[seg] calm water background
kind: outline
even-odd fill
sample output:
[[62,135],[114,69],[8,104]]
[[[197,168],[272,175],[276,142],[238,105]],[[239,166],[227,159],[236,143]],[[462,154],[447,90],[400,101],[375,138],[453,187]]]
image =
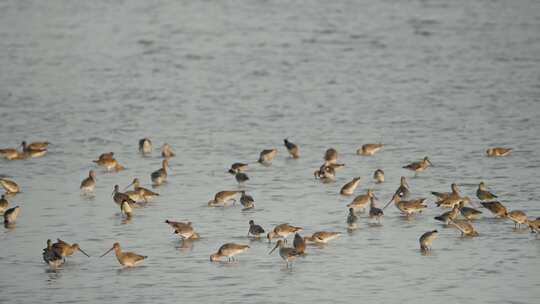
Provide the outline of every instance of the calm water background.
[[[540,297],[540,241],[526,230],[514,231],[512,222],[492,219],[485,209],[484,218],[476,223],[481,237],[463,240],[455,229],[445,229],[432,219],[438,212],[428,191],[447,191],[451,182],[458,182],[464,194],[473,196],[478,182],[483,179],[510,209],[526,210],[530,216],[540,216],[538,184],[540,177],[540,1],[406,1],[158,1],[0,1],[0,146],[14,146],[22,140],[50,140],[50,152],[43,158],[9,162],[0,159],[0,173],[18,181],[24,192],[10,200],[22,208],[15,230],[0,229],[0,303],[60,302],[64,303],[217,302],[370,302],[531,303]],[[338,197],[339,188],[353,176],[363,177],[358,193],[372,186],[384,205],[395,189],[402,174],[408,176],[414,196],[429,196],[430,210],[410,220],[403,220],[394,207],[387,209],[382,227],[370,225],[364,215],[356,232],[346,233],[347,198]],[[137,153],[137,141],[148,135],[157,147],[167,141],[177,150],[168,184],[157,189],[162,195],[125,224],[110,196],[114,184],[126,185],[136,176],[149,186],[149,173],[160,167],[158,151],[145,159]],[[344,235],[324,248],[310,248],[308,256],[298,260],[290,271],[277,255],[266,254],[271,248],[265,241],[249,241],[245,236],[251,218],[267,229],[284,221],[304,227],[306,233],[322,230],[342,231]],[[224,171],[234,161],[255,161],[263,148],[280,148],[271,168],[252,164],[247,189],[256,199],[256,210],[243,212],[238,207],[209,209],[205,204],[218,190],[237,189],[236,181]],[[59,272],[49,272],[40,257],[46,239],[58,237],[81,245],[92,257],[75,254]],[[90,161],[105,151],[114,151],[127,170],[114,174],[99,171],[95,198],[89,201],[78,194],[79,183],[94,166]],[[333,184],[322,184],[312,178],[326,148],[336,147],[347,166]],[[121,270],[114,257],[96,258],[118,240],[125,249],[150,256],[136,269]],[[204,239],[184,247],[163,222],[166,218],[192,221]],[[233,241],[252,245],[234,264],[209,263],[208,256],[222,244]],[[422,256],[418,250],[418,236],[435,227],[441,231],[431,256]],[[436,166],[415,177],[400,166],[429,154]],[[374,157],[360,157],[353,153],[363,143],[381,141],[387,146]],[[515,152],[508,158],[492,159],[483,156],[485,148],[497,145],[515,147]],[[289,160],[281,143],[284,136],[301,145],[302,159]],[[375,186],[370,178],[376,167],[386,170],[387,183]]]

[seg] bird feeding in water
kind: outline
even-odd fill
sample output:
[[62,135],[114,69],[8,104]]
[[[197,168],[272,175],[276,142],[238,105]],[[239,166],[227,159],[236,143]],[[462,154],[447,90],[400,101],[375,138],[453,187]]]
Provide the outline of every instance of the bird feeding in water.
[[99,257],[102,257],[106,255],[113,250],[115,251],[115,254],[119,263],[123,266],[128,267],[133,267],[135,266],[144,260],[147,259],[147,256],[143,256],[132,252],[124,252],[122,251],[119,243],[115,242],[111,248]]
[[284,139],[284,144],[288,151],[291,157],[297,159],[295,158],[299,158],[300,155],[299,146],[291,142],[287,139]]
[[228,262],[235,261],[235,260],[234,256],[240,253],[247,251],[250,247],[247,245],[238,244],[234,243],[226,243],[219,248],[218,251],[210,256],[210,261],[215,262],[219,260],[219,258],[223,257],[227,257],[228,258]]
[[422,234],[420,238],[419,237],[420,249],[422,251],[431,251],[431,247],[432,243],[436,238],[438,234],[438,231],[436,230],[431,230],[433,231],[424,232],[426,233]]

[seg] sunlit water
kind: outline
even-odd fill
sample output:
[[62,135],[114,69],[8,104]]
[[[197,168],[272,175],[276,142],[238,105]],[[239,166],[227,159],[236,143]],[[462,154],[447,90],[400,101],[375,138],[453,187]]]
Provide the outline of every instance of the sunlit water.
[[[473,197],[479,180],[483,180],[511,210],[520,209],[539,217],[540,117],[540,1],[405,1],[160,1],[0,1],[0,147],[16,146],[20,141],[49,140],[52,144],[46,157],[12,162],[0,160],[0,173],[16,180],[24,191],[10,200],[22,208],[15,229],[0,229],[0,303],[184,302],[227,303],[246,302],[307,303],[354,302],[533,303],[540,297],[540,240],[524,229],[515,231],[510,221],[493,219],[487,210],[476,224],[479,238],[460,238],[457,230],[443,227],[432,218],[439,213],[428,191],[448,191],[450,183],[457,182],[463,193]],[[347,198],[338,196],[339,188],[354,176],[363,177],[357,194],[372,186],[382,205],[388,201],[402,174],[407,176],[414,196],[429,197],[430,208],[421,215],[404,220],[394,207],[386,209],[382,226],[370,225],[364,213],[355,232],[346,233]],[[136,152],[138,139],[149,135],[157,147],[167,141],[176,149],[168,184],[156,189],[162,195],[146,208],[136,210],[131,222],[124,222],[110,196],[115,183],[124,187],[136,176],[148,187],[151,172],[161,167],[158,152],[144,158]],[[276,254],[268,255],[270,243],[246,239],[250,218],[267,229],[284,222],[304,227],[304,233],[325,230],[344,232],[342,236],[323,248],[310,247],[306,257],[298,259],[290,271]],[[256,209],[242,213],[241,207],[209,208],[205,205],[216,191],[239,187],[225,169],[236,161],[252,162],[246,189],[256,198]],[[95,199],[81,197],[77,188],[100,152],[114,151],[127,170],[114,174],[99,170]],[[91,258],[76,253],[60,271],[50,272],[40,257],[47,238],[78,242]],[[321,163],[324,150],[334,146],[345,164],[335,183],[323,184],[313,178],[313,172]],[[113,255],[97,258],[117,240],[125,249],[149,256],[138,268],[122,270]],[[226,242],[246,243],[252,247],[232,264],[209,262],[209,255]],[[183,246],[163,220],[190,220],[203,239]],[[441,231],[430,256],[420,255],[417,237],[431,228]],[[415,177],[400,166],[429,154],[435,166]],[[254,164],[260,150],[278,146],[279,152],[270,168]],[[355,151],[363,143],[381,141],[387,145],[373,157],[356,156]],[[516,151],[508,158],[486,158],[483,151],[490,146],[512,146]],[[281,143],[285,136],[301,146],[301,159],[289,159]],[[387,182],[375,186],[370,177],[376,168],[385,169]]]

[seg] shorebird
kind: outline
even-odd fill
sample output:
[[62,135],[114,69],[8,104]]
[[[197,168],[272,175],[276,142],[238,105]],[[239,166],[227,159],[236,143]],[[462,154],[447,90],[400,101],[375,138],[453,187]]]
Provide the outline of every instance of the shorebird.
[[20,188],[17,183],[11,180],[3,178],[0,178],[0,184],[4,189],[7,195],[8,194],[15,194],[20,192]]
[[248,232],[248,236],[251,235],[252,235],[258,238],[260,237],[260,235],[265,233],[265,230],[259,225],[255,224],[253,220],[250,220],[249,223],[250,227]]
[[306,245],[306,241],[299,233],[295,233],[294,239],[293,242],[293,246],[296,251],[299,255],[303,255],[305,253]]
[[478,219],[480,215],[482,212],[476,209],[468,207],[464,207],[463,204],[460,204],[460,211],[464,218],[465,218],[470,221],[473,220]]
[[423,251],[430,251],[431,249],[432,242],[436,239],[438,232],[437,230],[434,230],[426,232],[419,238],[420,247],[420,250]]
[[410,196],[409,186],[404,176],[402,176],[400,180],[400,185],[397,190],[396,190],[394,195],[399,195],[401,198],[406,199]]
[[514,211],[510,211],[507,215],[507,217],[513,221],[514,221],[516,229],[521,227],[522,224],[527,225],[528,225],[528,220],[527,216],[524,211],[518,210],[512,210]]
[[244,209],[249,209],[254,208],[254,200],[252,196],[251,195],[247,195],[245,191],[241,191],[240,203],[244,206]]
[[247,174],[242,172],[239,172],[235,174],[235,178],[236,180],[239,184],[243,184],[245,182],[249,180],[249,178]]
[[355,152],[359,155],[369,156],[373,155],[383,147],[383,145],[382,143],[376,144],[371,143],[369,144],[365,144],[361,146],[362,147]]
[[29,156],[28,153],[22,152],[14,148],[6,148],[4,149],[0,149],[0,155],[8,160],[15,160],[24,159],[28,157]]
[[538,233],[540,232],[540,217],[538,217],[534,220],[528,220],[528,224],[530,229],[531,229],[531,233],[535,232]]
[[382,209],[376,207],[374,200],[371,200],[369,214],[370,219],[375,218],[380,225],[380,221],[384,214]]
[[489,191],[487,190],[486,189],[484,181],[480,182],[476,193],[477,197],[482,201],[489,201],[494,199],[498,197]]
[[457,185],[458,184],[452,183],[451,186],[451,192],[431,192],[437,199],[437,200],[441,201],[447,198],[452,197],[460,197],[459,191]]
[[463,197],[455,196],[450,196],[442,200],[436,201],[435,203],[438,207],[445,208],[454,208],[454,206],[462,204],[463,205],[467,203],[471,203],[471,199],[467,196]]
[[116,172],[126,169],[114,158],[106,158],[102,159],[94,160],[93,162],[100,166],[104,167],[107,171],[116,171]]
[[9,203],[5,197],[4,193],[3,195],[2,193],[0,200],[0,213],[4,213],[4,211],[8,208],[9,204]]
[[315,178],[318,178],[324,182],[330,182],[335,180],[335,169],[332,167],[324,164],[319,168],[321,169],[316,170],[314,173]]
[[112,160],[114,157],[114,152],[105,152],[107,153],[103,153],[97,158],[99,159],[92,161],[96,163],[100,161],[107,160]]
[[494,215],[497,217],[503,218],[507,217],[508,213],[507,208],[498,201],[493,201],[491,202],[481,202],[481,205],[487,209]]
[[133,185],[134,189],[135,190],[126,192],[127,195],[134,200],[141,200],[145,202],[147,202],[151,200],[154,196],[159,196],[159,193],[154,192],[146,188],[140,186],[140,182],[138,178],[134,178],[131,184],[130,184],[125,188],[127,188],[132,185]]
[[258,162],[262,164],[270,164],[277,153],[277,149],[273,148],[274,149],[267,149],[260,152],[260,156],[259,157]]
[[80,190],[84,193],[88,193],[93,192],[96,182],[96,175],[94,171],[90,169],[88,177],[83,180],[80,185]]
[[59,255],[64,259],[69,256],[73,255],[76,251],[79,251],[88,257],[90,257],[87,253],[82,250],[79,245],[75,243],[75,244],[70,245],[70,244],[57,238],[57,242],[52,245],[52,249]]
[[356,216],[354,209],[355,208],[349,208],[349,213],[347,217],[347,224],[348,224],[350,228],[356,227],[357,224],[356,224],[358,220],[358,216]]
[[180,236],[183,240],[195,240],[200,239],[200,236],[194,229],[191,222],[179,222],[175,221],[165,220],[165,223],[169,224],[174,230],[174,234],[176,234]]
[[434,217],[434,219],[442,222],[448,225],[448,223],[452,220],[456,219],[458,216],[460,211],[459,206],[459,204],[453,206],[452,210],[445,212],[438,216]]
[[158,186],[165,182],[167,178],[168,159],[164,159],[162,162],[162,167],[159,169],[151,173],[151,179],[152,181],[154,186]]
[[283,260],[287,262],[287,268],[292,267],[292,261],[300,254],[293,248],[285,247],[285,242],[282,240],[278,240],[275,247],[269,252],[269,254],[273,253],[278,247],[279,249],[279,254]]
[[26,141],[22,141],[21,145],[23,149],[24,152],[39,152],[46,151],[48,147],[49,143],[50,142],[33,142],[29,144],[26,143]]
[[4,223],[8,225],[9,224],[13,224],[15,221],[20,212],[20,208],[19,206],[15,206],[15,207],[5,210],[4,214],[3,215],[4,219]]
[[300,154],[299,147],[295,144],[291,142],[287,139],[284,139],[284,144],[292,158],[299,158]]
[[62,265],[64,261],[61,255],[54,250],[52,246],[52,242],[49,238],[47,241],[47,247],[43,249],[43,254],[42,252],[43,259],[52,269],[57,268]]
[[222,245],[217,252],[211,255],[210,256],[210,261],[214,262],[219,260],[220,257],[226,257],[228,258],[228,262],[234,261],[235,260],[234,256],[240,253],[247,251],[250,247],[247,245],[238,244],[234,243],[227,243],[223,245]]
[[424,203],[426,199],[424,198],[415,199],[409,200],[402,200],[400,196],[395,194],[391,200],[387,203],[383,209],[384,210],[392,201],[394,202],[397,209],[401,211],[403,215],[409,216],[413,214],[413,213],[422,212],[423,208],[424,209],[428,207]]
[[422,160],[415,162],[413,162],[409,164],[402,167],[403,168],[416,172],[420,172],[425,170],[428,166],[432,166],[432,164],[428,157],[426,155]]
[[340,236],[342,234],[339,232],[319,231],[314,233],[310,236],[304,237],[304,241],[311,242],[320,244],[324,244]]
[[490,157],[493,157],[506,156],[510,154],[512,150],[512,148],[496,147],[492,148],[490,148],[486,150],[486,155]]
[[288,235],[301,231],[302,229],[303,228],[299,227],[292,226],[287,223],[283,223],[274,227],[274,229],[267,234],[267,238],[269,242],[274,238],[283,238],[285,239]]
[[133,212],[131,207],[128,201],[123,201],[120,205],[121,214],[125,216],[126,218],[130,219],[132,216]]
[[353,208],[355,211],[360,209],[363,211],[370,201],[372,201],[375,199],[377,199],[371,189],[368,189],[366,193],[364,194],[359,195],[354,198],[352,202],[347,205],[348,208]]
[[150,154],[152,151],[152,143],[150,139],[148,138],[144,138],[139,140],[139,151],[144,155]]
[[341,195],[345,195],[347,196],[352,195],[359,184],[360,182],[360,177],[354,177],[351,181],[347,183],[341,188],[340,193]]
[[175,155],[175,154],[172,149],[172,148],[168,143],[164,143],[161,148],[161,153],[162,157],[167,158],[174,157]]
[[131,252],[122,252],[119,242],[115,242],[111,248],[102,255],[99,257],[103,257],[114,249],[118,262],[123,266],[130,267],[134,267],[148,257],[146,256],[138,255],[138,254]]
[[324,158],[325,162],[330,163],[336,163],[338,158],[338,154],[337,150],[333,148],[328,148],[330,149],[327,149],[324,155]]
[[385,181],[385,177],[384,172],[382,169],[378,169],[374,172],[373,177],[373,178],[377,184],[382,183]]
[[214,199],[209,201],[208,204],[209,207],[215,206],[221,203],[225,204],[228,201],[232,200],[236,203],[235,196],[239,193],[241,193],[241,191],[229,191],[225,190],[227,191],[221,191],[215,194]]
[[136,202],[133,200],[126,194],[119,191],[119,186],[115,184],[114,189],[112,194],[113,198],[113,201],[119,206],[125,201],[129,203],[131,207],[135,207],[136,206]]
[[457,220],[450,220],[450,224],[456,228],[461,232],[461,236],[468,236],[472,237],[477,236],[479,235],[472,224],[469,221],[465,220],[461,220],[455,219]]
[[233,163],[228,171],[230,173],[234,175],[237,173],[246,171],[248,168],[248,164],[244,163]]

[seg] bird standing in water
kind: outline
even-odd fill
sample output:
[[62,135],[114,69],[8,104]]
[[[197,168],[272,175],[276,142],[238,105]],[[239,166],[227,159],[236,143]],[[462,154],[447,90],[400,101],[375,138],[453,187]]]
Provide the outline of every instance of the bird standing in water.
[[284,144],[292,158],[299,158],[300,154],[299,147],[295,144],[291,142],[287,139],[284,139]]

